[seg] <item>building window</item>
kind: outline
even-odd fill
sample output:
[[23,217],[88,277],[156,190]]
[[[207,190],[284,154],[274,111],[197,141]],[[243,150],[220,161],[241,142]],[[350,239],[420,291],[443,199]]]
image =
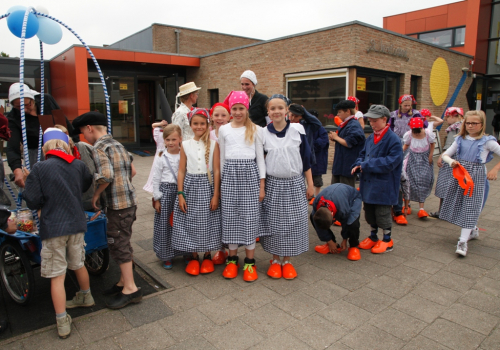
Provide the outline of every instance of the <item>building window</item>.
[[287,89],[287,96],[295,103],[302,105],[308,110],[313,109],[318,111],[319,118],[323,125],[334,125],[334,110],[337,103],[346,99],[348,93],[347,86],[347,82],[348,74],[347,69],[339,69],[328,71],[303,73],[286,75]]
[[430,43],[444,47],[453,47],[464,46],[465,42],[465,27],[458,27],[460,28],[455,28],[423,33],[418,33],[418,39]]
[[219,102],[219,89],[209,89],[210,105],[211,106],[215,105],[214,104]]

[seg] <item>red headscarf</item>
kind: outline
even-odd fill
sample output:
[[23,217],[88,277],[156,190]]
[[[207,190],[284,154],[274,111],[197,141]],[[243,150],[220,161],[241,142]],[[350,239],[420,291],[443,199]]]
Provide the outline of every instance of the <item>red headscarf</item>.
[[224,103],[215,103],[210,110],[210,116],[213,116],[213,113],[216,107],[220,107],[218,106],[225,108],[230,115],[230,110],[228,105]]
[[417,102],[414,97],[415,96],[406,94],[401,96],[400,95],[399,101],[398,99],[400,105],[401,104],[405,101],[412,101],[412,104],[417,104]]
[[420,111],[420,115],[423,117],[430,117],[432,115],[430,111],[431,110],[425,109],[421,109]]

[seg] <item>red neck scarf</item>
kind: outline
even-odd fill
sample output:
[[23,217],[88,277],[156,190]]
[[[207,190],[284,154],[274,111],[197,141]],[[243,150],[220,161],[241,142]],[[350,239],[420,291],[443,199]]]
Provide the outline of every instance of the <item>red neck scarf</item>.
[[75,145],[73,148],[73,154],[75,158],[81,160],[81,156],[79,152],[77,147]]
[[45,158],[47,159],[51,156],[55,156],[60,158],[64,160],[69,163],[72,163],[76,158],[62,151],[55,149],[57,150],[52,150],[48,152],[45,154]]
[[378,131],[374,131],[374,144],[377,144],[383,137],[387,132],[390,126],[389,125],[385,125],[387,126],[383,128],[383,129],[377,132]]
[[355,116],[353,115],[351,116],[350,116],[347,118],[340,124],[338,126],[339,129],[343,128],[351,119],[355,118]]

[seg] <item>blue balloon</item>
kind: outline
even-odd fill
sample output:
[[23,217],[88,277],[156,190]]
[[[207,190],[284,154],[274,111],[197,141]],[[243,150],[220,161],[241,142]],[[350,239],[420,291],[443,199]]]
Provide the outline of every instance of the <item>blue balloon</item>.
[[24,6],[19,5],[15,5],[8,9],[7,13],[12,13],[16,11],[21,10],[26,11],[27,8]]
[[38,17],[39,25],[39,29],[37,33],[37,36],[43,43],[52,45],[57,43],[61,40],[63,33],[60,25],[55,21],[48,18],[42,17]]
[[[17,37],[21,38],[22,29],[25,12],[25,10],[18,10],[11,13],[7,18],[7,24],[10,31]],[[30,38],[36,35],[37,31],[38,33],[39,25],[38,19],[33,13],[29,13],[26,28],[26,33],[25,38]]]

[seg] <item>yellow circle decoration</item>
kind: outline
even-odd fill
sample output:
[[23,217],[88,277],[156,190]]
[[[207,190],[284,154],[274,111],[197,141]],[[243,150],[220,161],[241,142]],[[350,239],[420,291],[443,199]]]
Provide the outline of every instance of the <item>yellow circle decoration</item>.
[[434,62],[431,70],[430,79],[430,91],[433,102],[436,106],[442,105],[445,101],[448,95],[450,79],[449,70],[447,63],[444,58],[438,57]]

